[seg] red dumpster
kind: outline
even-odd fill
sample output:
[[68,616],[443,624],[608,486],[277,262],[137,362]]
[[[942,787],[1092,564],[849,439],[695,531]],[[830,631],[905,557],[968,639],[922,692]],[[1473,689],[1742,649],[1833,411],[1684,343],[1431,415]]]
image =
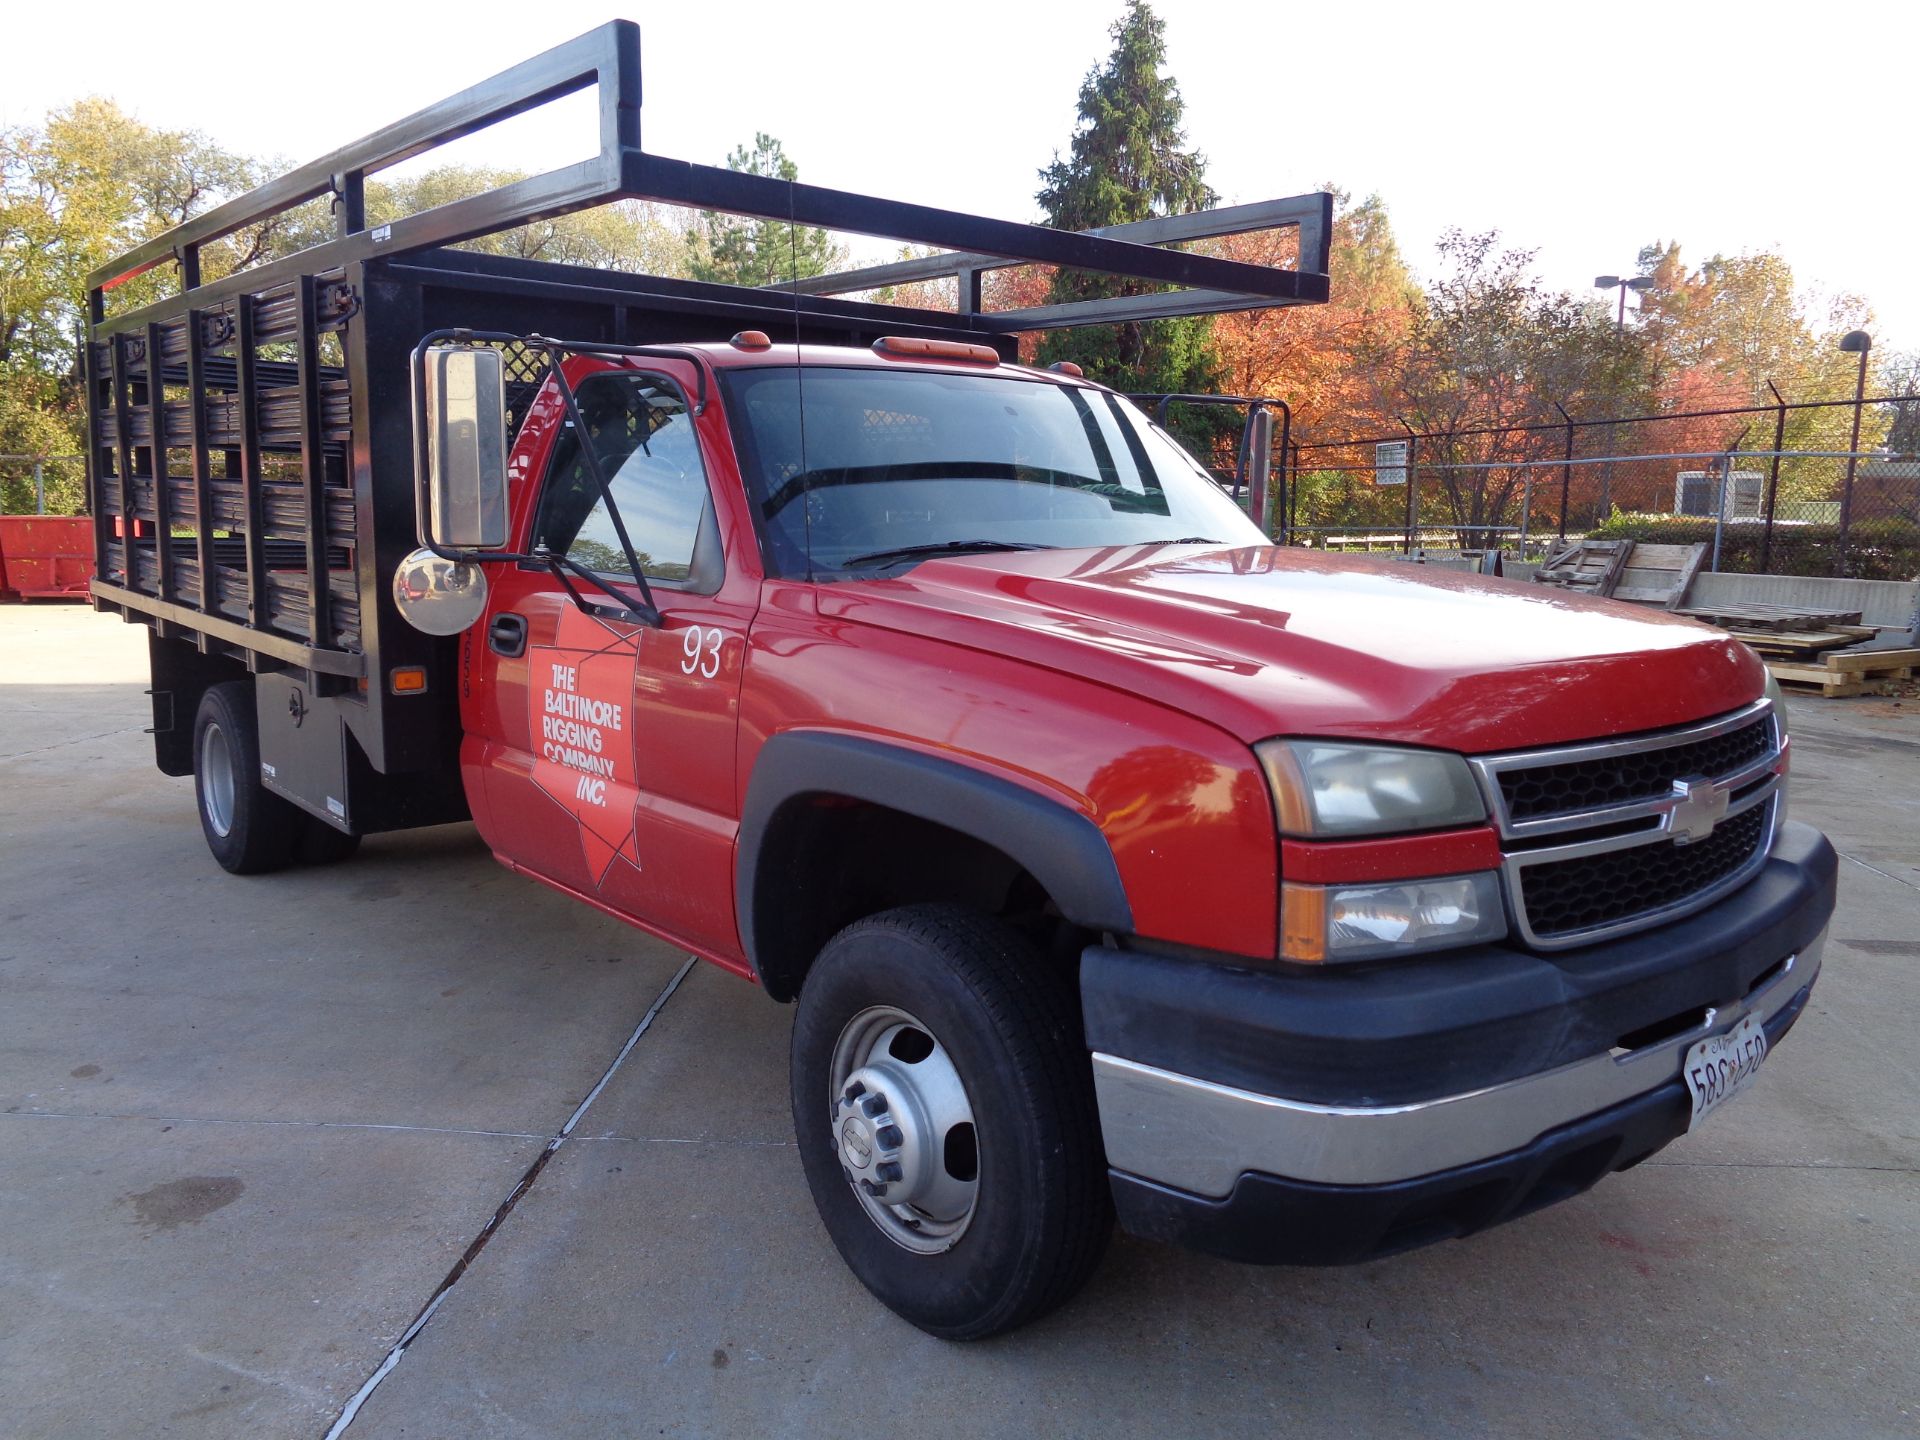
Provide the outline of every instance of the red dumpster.
[[93,566],[92,525],[88,517],[27,516],[0,516],[0,601],[46,598],[86,599]]

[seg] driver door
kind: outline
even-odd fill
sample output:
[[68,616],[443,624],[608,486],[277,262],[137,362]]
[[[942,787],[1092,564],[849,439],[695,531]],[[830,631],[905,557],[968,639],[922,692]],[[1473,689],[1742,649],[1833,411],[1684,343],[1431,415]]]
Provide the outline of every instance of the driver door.
[[[470,632],[468,759],[480,771],[477,819],[495,852],[512,864],[699,951],[731,958],[739,952],[731,899],[735,813],[735,733],[746,633],[757,605],[760,574],[749,531],[724,532],[710,481],[709,446],[727,444],[718,410],[698,419],[689,411],[692,365],[664,364],[655,369],[599,368],[577,375],[568,364],[587,432],[614,495],[608,507],[556,395],[536,403],[515,452],[512,471],[529,492],[518,497],[516,539],[523,554],[544,547],[585,567],[637,602],[617,513],[662,617],[658,628],[587,613],[549,567],[527,561],[498,575],[484,625]],[[607,592],[573,580],[587,602],[612,602]]]

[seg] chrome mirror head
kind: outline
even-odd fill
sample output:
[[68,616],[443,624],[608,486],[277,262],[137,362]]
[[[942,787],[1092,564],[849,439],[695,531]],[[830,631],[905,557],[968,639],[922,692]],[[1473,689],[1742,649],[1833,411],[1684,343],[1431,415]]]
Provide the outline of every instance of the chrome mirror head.
[[424,547],[409,554],[395,572],[392,593],[397,610],[408,623],[425,634],[440,636],[457,635],[475,623],[485,611],[489,585],[480,565],[450,560]]

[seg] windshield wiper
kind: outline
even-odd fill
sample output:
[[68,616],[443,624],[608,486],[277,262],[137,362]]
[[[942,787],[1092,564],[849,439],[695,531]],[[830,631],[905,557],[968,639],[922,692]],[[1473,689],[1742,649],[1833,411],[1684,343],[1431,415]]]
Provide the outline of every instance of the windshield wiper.
[[896,547],[867,553],[839,562],[843,569],[885,564],[900,560],[948,554],[1024,551],[1053,548],[1042,544],[986,539],[958,539]]

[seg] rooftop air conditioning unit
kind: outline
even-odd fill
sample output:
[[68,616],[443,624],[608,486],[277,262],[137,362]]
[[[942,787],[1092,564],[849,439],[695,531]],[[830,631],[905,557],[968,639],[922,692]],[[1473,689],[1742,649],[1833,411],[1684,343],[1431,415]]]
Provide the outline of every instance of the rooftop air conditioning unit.
[[[1721,486],[1721,477],[1715,471],[1680,471],[1676,478],[1675,513],[1684,516],[1712,517],[1715,512],[1715,493]],[[1737,471],[1726,477],[1722,516],[1725,520],[1756,519],[1762,515],[1764,496],[1764,476],[1761,472]]]

